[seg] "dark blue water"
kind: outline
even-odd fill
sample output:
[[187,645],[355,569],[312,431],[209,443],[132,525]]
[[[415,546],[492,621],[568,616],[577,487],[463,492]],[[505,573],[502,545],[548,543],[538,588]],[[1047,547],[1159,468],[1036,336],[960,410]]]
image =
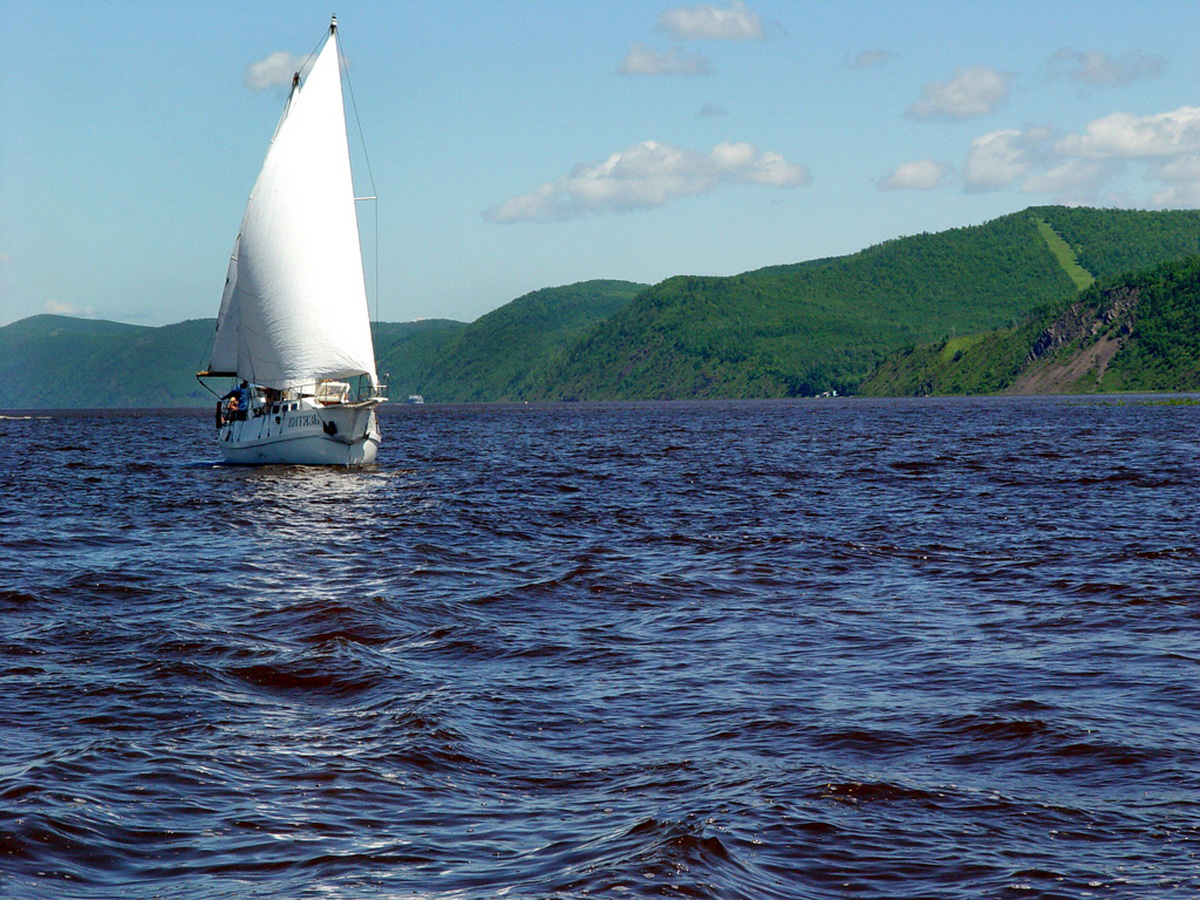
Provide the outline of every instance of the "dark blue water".
[[216,467],[208,412],[0,418],[0,873],[3,898],[473,898],[1194,897],[1200,890],[1200,458],[1200,406],[1126,400],[973,400],[389,408],[379,465],[364,471]]

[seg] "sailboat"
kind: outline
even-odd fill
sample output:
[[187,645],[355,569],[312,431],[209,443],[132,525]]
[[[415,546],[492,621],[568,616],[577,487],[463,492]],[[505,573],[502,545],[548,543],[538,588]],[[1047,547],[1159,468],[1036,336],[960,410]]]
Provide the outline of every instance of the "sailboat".
[[246,464],[362,465],[374,461],[381,438],[376,407],[386,400],[377,377],[360,248],[342,90],[336,16],[305,79],[296,72],[287,102],[248,202],[231,257],[207,367],[198,378],[232,377],[241,384],[218,401],[215,418],[218,444],[226,462]]

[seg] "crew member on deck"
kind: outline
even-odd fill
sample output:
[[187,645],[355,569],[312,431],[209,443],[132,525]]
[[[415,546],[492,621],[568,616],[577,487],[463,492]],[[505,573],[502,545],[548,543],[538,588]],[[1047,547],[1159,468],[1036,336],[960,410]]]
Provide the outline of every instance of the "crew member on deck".
[[243,380],[239,387],[235,388],[222,397],[222,401],[228,401],[228,420],[245,420],[250,406],[251,392],[247,381]]

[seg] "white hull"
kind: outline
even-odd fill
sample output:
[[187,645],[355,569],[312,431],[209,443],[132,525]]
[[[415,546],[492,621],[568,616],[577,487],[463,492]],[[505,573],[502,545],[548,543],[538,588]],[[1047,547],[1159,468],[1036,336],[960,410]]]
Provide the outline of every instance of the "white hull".
[[288,402],[254,411],[245,419],[221,425],[217,436],[225,462],[244,465],[329,465],[352,466],[370,464],[375,459],[381,436],[373,403],[324,407],[309,400]]

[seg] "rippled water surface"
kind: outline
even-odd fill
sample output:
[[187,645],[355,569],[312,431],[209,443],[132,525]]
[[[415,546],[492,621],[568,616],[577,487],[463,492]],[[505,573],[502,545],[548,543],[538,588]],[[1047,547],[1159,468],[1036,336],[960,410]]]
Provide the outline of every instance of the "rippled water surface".
[[0,418],[0,624],[0,896],[7,898],[459,898],[1194,897],[1200,889],[1200,564],[1198,537],[1200,407],[1145,400],[983,400],[388,408],[379,465],[366,471],[217,467],[208,413],[74,414]]

